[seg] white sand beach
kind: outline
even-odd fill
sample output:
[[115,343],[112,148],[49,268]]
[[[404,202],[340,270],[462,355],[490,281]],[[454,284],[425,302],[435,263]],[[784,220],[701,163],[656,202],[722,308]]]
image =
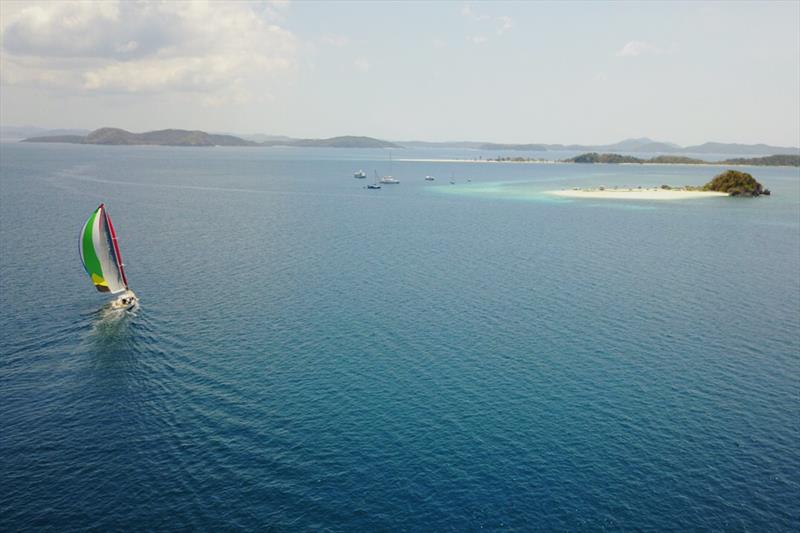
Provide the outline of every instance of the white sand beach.
[[507,160],[499,161],[488,159],[477,159],[433,158],[395,158],[394,161],[411,162],[442,163],[504,163],[527,164],[564,164],[563,162],[555,160],[531,160],[519,161]]
[[548,194],[564,197],[573,198],[631,200],[674,200],[728,196],[727,193],[711,191],[703,191],[676,189],[646,188],[584,188],[582,189],[573,189],[553,191],[548,191]]

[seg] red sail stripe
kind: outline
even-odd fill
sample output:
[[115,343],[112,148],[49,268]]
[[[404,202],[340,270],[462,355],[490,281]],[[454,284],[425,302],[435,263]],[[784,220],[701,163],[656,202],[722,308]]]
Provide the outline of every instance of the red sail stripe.
[[[110,217],[108,214],[106,209],[103,209],[103,213],[110,232],[114,250],[116,262],[122,276],[122,278],[126,288],[128,288],[128,284],[124,269],[124,267],[122,263],[122,259],[117,240],[114,228]],[[101,203],[101,209],[103,206]]]

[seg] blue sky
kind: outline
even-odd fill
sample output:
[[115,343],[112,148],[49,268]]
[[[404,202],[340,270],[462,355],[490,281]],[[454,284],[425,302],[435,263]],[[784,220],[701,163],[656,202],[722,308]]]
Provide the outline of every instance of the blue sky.
[[398,140],[482,140],[502,142],[604,143],[638,135],[685,144],[713,141],[800,145],[800,2],[663,3],[543,2],[247,2],[231,3],[145,2],[129,3],[3,2],[0,6],[3,31],[0,110],[3,123],[88,128],[112,125],[136,131],[169,127],[314,137],[354,134]]

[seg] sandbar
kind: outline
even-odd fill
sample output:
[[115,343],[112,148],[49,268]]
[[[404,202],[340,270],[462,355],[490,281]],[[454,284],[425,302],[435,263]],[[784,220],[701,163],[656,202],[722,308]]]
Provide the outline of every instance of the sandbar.
[[548,194],[564,197],[573,198],[630,200],[677,200],[729,196],[728,193],[712,191],[703,191],[676,189],[646,188],[577,188],[567,190],[547,191]]

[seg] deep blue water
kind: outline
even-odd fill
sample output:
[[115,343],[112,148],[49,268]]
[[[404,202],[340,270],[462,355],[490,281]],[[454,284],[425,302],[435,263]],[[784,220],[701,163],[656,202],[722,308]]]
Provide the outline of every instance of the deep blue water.
[[[444,163],[394,161],[392,171],[403,183],[368,192],[353,170],[388,172],[385,152],[289,149],[124,147],[6,144],[0,146],[0,530],[219,528],[356,531],[367,530],[798,530],[800,517],[800,176],[796,168],[748,168],[774,195],[756,199],[720,198],[673,202],[568,201],[545,196],[542,191],[579,185],[701,184],[721,169],[713,167]],[[87,215],[103,200],[115,222],[132,287],[142,300],[136,316],[108,316],[78,261],[77,234]]]

